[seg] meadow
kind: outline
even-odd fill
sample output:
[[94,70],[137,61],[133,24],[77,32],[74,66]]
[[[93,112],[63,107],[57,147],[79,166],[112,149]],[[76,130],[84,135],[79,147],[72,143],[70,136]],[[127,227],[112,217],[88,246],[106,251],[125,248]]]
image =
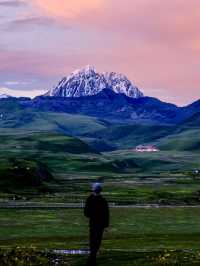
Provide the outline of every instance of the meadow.
[[[99,265],[113,265],[116,263],[122,265],[199,265],[200,261],[200,247],[199,243],[200,235],[200,210],[198,207],[194,208],[186,208],[176,207],[174,208],[123,208],[111,209],[111,226],[105,234],[99,259]],[[34,248],[35,251],[48,250],[51,254],[54,249],[88,249],[88,231],[87,220],[83,217],[83,213],[82,209],[70,209],[66,210],[36,210],[32,211],[26,210],[0,210],[0,249],[7,250],[17,247]],[[84,265],[87,256],[75,256],[65,256],[62,261],[70,264],[60,264],[63,265]],[[183,262],[178,264],[177,259]]]
[[[200,178],[193,175],[194,169],[199,169],[199,153],[184,151],[163,151],[152,154],[138,153],[131,149],[99,153],[94,151],[90,146],[78,139],[73,137],[64,136],[58,133],[36,132],[32,132],[25,134],[17,130],[15,135],[6,133],[1,135],[0,156],[0,167],[1,183],[0,201],[5,201],[17,195],[17,198],[24,198],[28,201],[47,202],[80,202],[84,201],[90,189],[91,183],[97,180],[103,181],[105,194],[109,201],[120,205],[143,204],[188,205],[199,204],[200,200]],[[31,183],[33,178],[36,180],[40,171],[41,166],[47,170],[37,182],[36,186]],[[26,183],[22,185],[22,180],[29,180],[28,186]],[[16,167],[21,169],[22,173],[17,174]]]
[[[137,153],[131,148],[100,152],[96,150],[81,139],[56,132],[41,132],[18,130],[1,129],[0,160],[0,261],[3,266],[18,265],[72,265],[77,266],[85,265],[87,256],[54,254],[53,250],[74,249],[88,249],[88,230],[87,221],[83,216],[83,210],[79,208],[73,209],[48,208],[48,204],[83,204],[90,191],[91,183],[98,180],[103,182],[103,193],[111,205],[111,226],[105,235],[99,259],[99,265],[139,266],[146,265],[200,265],[200,247],[199,243],[200,233],[200,178],[192,173],[200,167],[199,153],[194,151],[182,151],[164,150],[157,153]],[[22,206],[25,204],[41,206],[46,206],[46,208],[22,208],[10,209],[15,203]]]

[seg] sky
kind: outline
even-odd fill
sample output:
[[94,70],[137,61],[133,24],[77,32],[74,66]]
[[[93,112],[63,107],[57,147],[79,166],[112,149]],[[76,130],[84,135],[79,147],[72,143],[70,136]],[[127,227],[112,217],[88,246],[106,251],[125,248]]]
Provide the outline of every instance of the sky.
[[156,97],[164,101],[174,103],[181,106],[188,104],[200,98],[200,0],[194,0],[111,0],[0,0],[0,93],[6,93],[33,97],[53,87],[60,79],[73,71],[86,65],[92,65],[100,72],[111,71],[125,74],[146,96]]

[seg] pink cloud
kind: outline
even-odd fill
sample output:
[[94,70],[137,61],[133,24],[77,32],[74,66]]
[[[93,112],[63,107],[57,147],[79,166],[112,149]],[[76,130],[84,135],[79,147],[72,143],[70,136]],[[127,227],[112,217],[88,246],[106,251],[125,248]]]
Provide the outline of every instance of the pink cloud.
[[[60,60],[59,56],[56,56],[33,52],[19,51],[13,51],[4,50],[0,51],[0,62],[1,60],[0,68],[0,72],[3,73],[21,74],[30,75],[34,74],[34,75],[50,77],[51,75],[55,75],[57,73],[62,73],[63,69],[62,63]],[[52,65],[53,67],[50,66]]]
[[61,0],[57,1],[53,0],[32,0],[33,7],[34,6],[40,8],[46,15],[55,17],[64,20],[71,18],[75,18],[86,12],[90,12],[101,7],[103,1],[101,0],[83,0],[85,1],[79,0],[75,0],[71,1]]

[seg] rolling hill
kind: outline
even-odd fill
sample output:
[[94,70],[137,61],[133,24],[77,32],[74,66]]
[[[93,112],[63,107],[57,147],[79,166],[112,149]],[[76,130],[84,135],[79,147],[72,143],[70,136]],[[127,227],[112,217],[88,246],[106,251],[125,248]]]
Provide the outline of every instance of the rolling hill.
[[175,130],[175,126],[160,125],[138,124],[130,124],[128,125],[111,125],[109,126],[105,129],[97,131],[93,133],[85,134],[85,138],[86,136],[88,142],[90,137],[91,138],[99,141],[104,140],[111,146],[113,146],[118,149],[129,148],[133,148],[138,145],[148,143],[153,143],[158,140],[173,133]]
[[42,112],[30,109],[21,110],[17,104],[15,106],[16,109],[11,109],[10,105],[6,109],[1,106],[1,110],[0,121],[0,130],[5,129],[20,129],[28,132],[31,131],[43,131],[58,132],[62,132],[67,135],[71,135],[76,136],[103,129],[109,124],[108,122],[91,117],[80,115],[73,115],[65,113],[47,112]]
[[49,153],[59,152],[72,153],[76,154],[95,153],[95,151],[89,146],[78,138],[70,137],[59,133],[47,132],[26,132],[17,130],[19,131],[14,132],[10,132],[6,131],[5,133],[0,135],[1,139],[0,150],[1,154],[3,151],[12,154],[16,154],[20,153],[24,156],[32,152],[38,153],[43,152],[51,152]]
[[165,137],[158,142],[159,144],[160,149],[165,150],[173,150],[186,151],[199,152],[200,150],[200,112],[197,112],[193,114],[188,118],[179,124],[174,132],[168,136]]
[[167,138],[161,139],[158,143],[158,147],[162,150],[171,150],[186,151],[199,152],[200,150],[200,128],[196,129],[187,129],[181,131],[181,132],[165,137]]

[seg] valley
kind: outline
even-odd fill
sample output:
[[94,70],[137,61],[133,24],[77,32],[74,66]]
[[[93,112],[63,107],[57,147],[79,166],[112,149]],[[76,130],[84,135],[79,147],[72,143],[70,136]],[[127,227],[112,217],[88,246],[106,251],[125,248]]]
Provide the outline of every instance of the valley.
[[[199,111],[198,101],[190,106],[184,109],[184,116],[181,108],[179,116],[188,118],[178,123],[162,123],[135,119],[131,121],[122,119],[118,114],[118,120],[114,120],[107,117],[95,117],[82,114],[74,114],[60,111],[58,106],[66,106],[66,98],[60,98],[56,105],[59,111],[50,111],[45,109],[44,105],[35,105],[37,99],[11,98],[1,98],[0,111],[1,115],[0,122],[0,154],[1,192],[0,196],[1,200],[7,200],[16,195],[20,198],[25,198],[31,201],[72,202],[83,202],[89,191],[90,184],[96,180],[104,181],[105,192],[110,202],[117,204],[171,204],[190,205],[199,203],[199,177],[195,177],[193,172],[200,167],[199,155],[200,143]],[[135,148],[139,145],[151,144],[158,148],[158,152],[142,153],[136,152]],[[54,99],[42,98],[43,103],[50,103],[53,107]],[[98,96],[88,96],[88,99],[95,97],[95,105],[100,101]],[[85,97],[76,100],[84,102]],[[140,103],[144,98],[139,98]],[[34,178],[38,179],[35,184]],[[158,107],[162,109],[162,105]]]
[[[198,151],[178,149],[164,150],[154,153],[138,153],[133,148],[101,152],[96,150],[94,145],[90,146],[90,141],[85,142],[76,137],[69,137],[61,133],[41,131],[42,132],[25,132],[24,129],[15,130],[14,134],[7,129],[1,132],[0,159],[1,187],[1,200],[8,200],[17,194],[19,198],[27,198],[28,201],[32,201],[70,203],[74,202],[79,203],[83,201],[89,192],[90,184],[98,179],[104,183],[104,192],[111,203],[120,204],[167,204],[178,204],[183,205],[199,204],[200,179],[196,178],[193,174],[194,169],[199,169],[199,155]],[[37,183],[34,182],[34,177],[42,165],[44,169]],[[33,181],[22,186],[22,180],[31,179],[33,175]],[[22,172],[17,172],[19,167]],[[136,145],[134,140],[132,147]],[[51,178],[45,177],[51,175]]]

